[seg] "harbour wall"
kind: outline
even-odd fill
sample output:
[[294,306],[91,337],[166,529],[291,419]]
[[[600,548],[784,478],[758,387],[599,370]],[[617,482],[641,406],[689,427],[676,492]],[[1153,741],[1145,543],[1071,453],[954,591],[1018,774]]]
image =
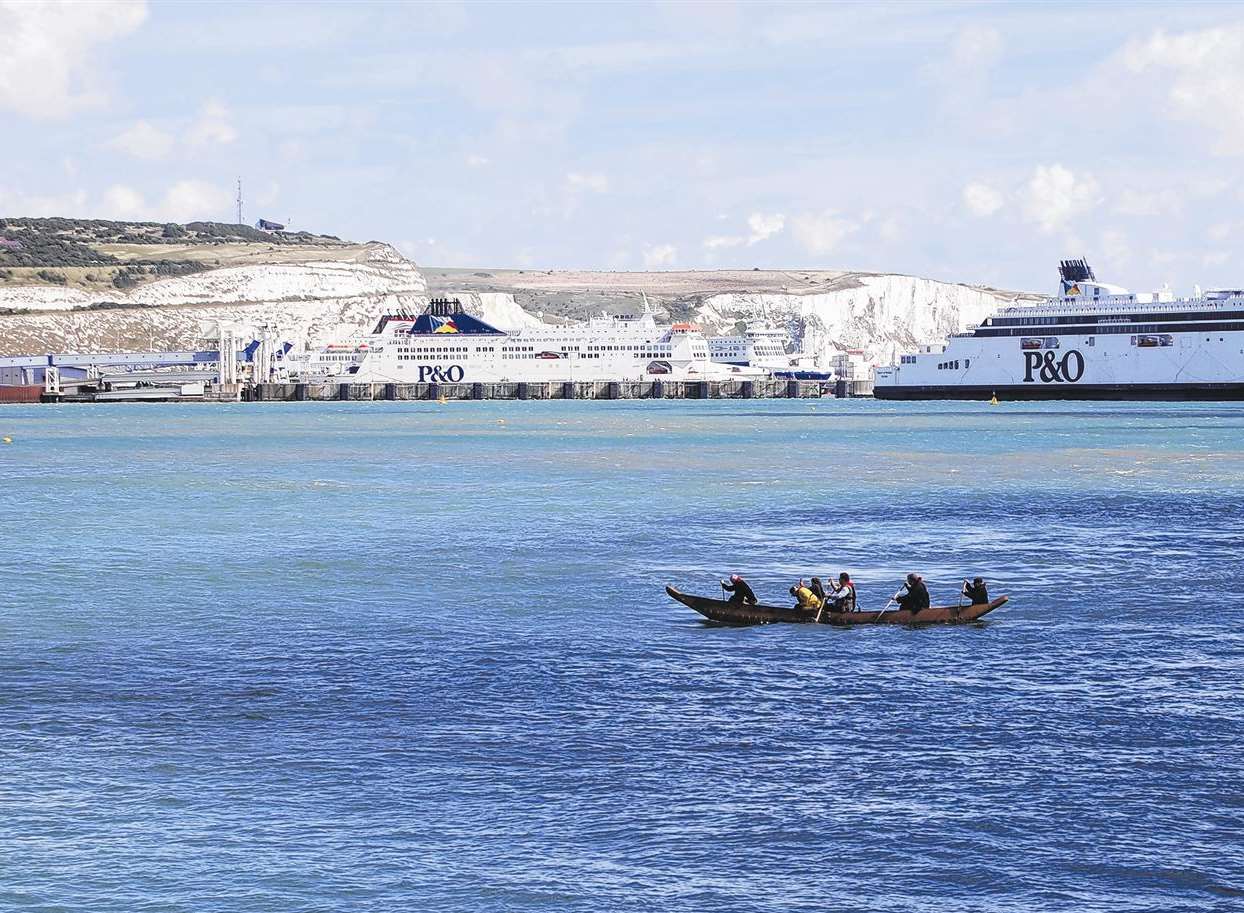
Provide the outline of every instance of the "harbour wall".
[[242,400],[255,402],[327,401],[513,400],[579,399],[583,400],[816,398],[825,396],[850,395],[850,391],[837,391],[834,383],[773,379],[731,381],[694,381],[530,382],[440,384],[363,384],[263,383],[242,387]]
[[21,393],[10,398],[0,395],[0,402],[27,402],[80,403],[154,401],[165,402],[284,402],[538,400],[734,399],[814,398],[872,396],[871,384],[793,380],[768,378],[760,379],[716,381],[678,381],[668,380],[571,382],[423,383],[246,383],[224,384],[203,383],[118,385],[102,381],[85,386],[80,382],[50,389],[35,386],[16,388],[0,387],[0,394],[7,390]]

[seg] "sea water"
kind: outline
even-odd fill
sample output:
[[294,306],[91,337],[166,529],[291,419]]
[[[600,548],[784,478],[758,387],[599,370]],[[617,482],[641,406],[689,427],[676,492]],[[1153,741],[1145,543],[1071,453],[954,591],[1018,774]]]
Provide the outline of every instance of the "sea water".
[[[0,909],[28,911],[911,911],[1167,911],[1244,909],[1244,411],[1238,405],[894,404],[864,401],[49,406],[0,409],[0,577]],[[936,603],[954,602],[961,579],[979,574],[1012,601],[979,624],[957,627],[713,627],[663,594],[664,583],[711,597],[729,572],[744,572],[763,599],[785,605],[792,582],[844,570],[858,581],[861,607],[880,608],[911,569],[925,574]]]

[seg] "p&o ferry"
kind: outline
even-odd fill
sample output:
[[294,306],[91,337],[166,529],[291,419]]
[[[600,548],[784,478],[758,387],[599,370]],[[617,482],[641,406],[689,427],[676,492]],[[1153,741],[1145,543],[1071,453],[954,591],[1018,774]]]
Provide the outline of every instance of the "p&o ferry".
[[277,370],[285,376],[310,381],[343,381],[365,383],[454,383],[501,382],[616,381],[651,379],[698,380],[745,378],[765,373],[758,369],[714,363],[706,339],[698,327],[688,322],[659,327],[649,311],[637,316],[606,316],[567,326],[544,326],[505,332],[463,311],[458,299],[433,299],[422,314],[389,314],[381,317],[371,334],[340,344],[303,352],[282,352]]
[[950,337],[947,344],[900,357],[900,364],[876,368],[874,394],[879,399],[1079,399],[1244,400],[1244,289],[1198,290],[1193,297],[1177,298],[1168,290],[1140,294],[1098,281],[1088,263],[1082,259],[1061,261],[1059,294],[1039,304],[1004,308],[978,326]]

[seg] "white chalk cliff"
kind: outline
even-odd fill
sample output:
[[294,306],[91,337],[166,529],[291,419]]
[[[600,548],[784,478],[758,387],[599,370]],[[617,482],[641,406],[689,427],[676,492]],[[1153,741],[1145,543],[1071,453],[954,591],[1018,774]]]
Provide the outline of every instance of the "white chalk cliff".
[[846,350],[862,350],[871,364],[889,364],[901,353],[914,351],[921,345],[942,345],[947,336],[976,324],[1002,307],[1033,296],[899,275],[848,274],[829,292],[806,294],[736,293],[716,294],[705,298],[696,312],[696,319],[715,335],[731,333],[738,322],[764,318],[788,331],[796,347],[811,354],[824,355]]
[[[96,293],[46,286],[0,288],[0,309],[22,309],[29,312],[0,316],[0,355],[51,352],[192,348],[211,341],[220,323],[247,335],[272,326],[287,340],[322,344],[369,331],[381,313],[422,310],[429,296],[428,285],[419,269],[390,246],[376,242],[329,259],[263,264],[232,267],[150,282],[126,292],[110,290]],[[832,273],[814,288],[785,291],[781,272],[769,283],[763,274],[745,274],[736,286],[751,290],[723,290],[722,279],[695,273],[591,274],[594,283],[619,278],[644,287],[657,305],[691,314],[712,336],[733,333],[745,322],[761,318],[787,330],[794,349],[822,356],[845,350],[862,350],[870,363],[885,364],[923,345],[935,345],[1003,307],[1033,296],[899,275]],[[506,331],[542,325],[534,304],[520,305],[524,291],[472,290],[465,275],[443,292],[460,298],[465,310]],[[593,288],[566,288],[566,274],[522,274],[526,295],[544,283],[565,290],[564,306],[582,311],[593,299]],[[547,302],[538,309],[546,319],[558,319]]]
[[[219,323],[237,327],[240,332],[253,332],[266,325],[279,328],[284,337],[324,341],[338,337],[349,327],[371,327],[379,314],[403,309],[420,310],[426,302],[426,282],[416,266],[386,244],[369,244],[353,259],[239,266],[154,281],[126,292],[110,290],[98,293],[44,286],[0,288],[0,309],[23,309],[31,312],[0,316],[0,354],[192,348],[213,337]],[[102,309],[89,309],[103,301],[118,305]]]

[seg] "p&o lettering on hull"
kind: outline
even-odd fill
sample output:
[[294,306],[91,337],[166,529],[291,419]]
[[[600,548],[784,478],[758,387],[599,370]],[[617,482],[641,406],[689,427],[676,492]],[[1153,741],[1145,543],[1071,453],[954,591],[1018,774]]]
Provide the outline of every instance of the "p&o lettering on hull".
[[1084,357],[1080,351],[1074,349],[1067,352],[1059,359],[1054,351],[1033,351],[1025,352],[1025,383],[1033,383],[1038,377],[1041,383],[1075,383],[1083,376],[1085,365]]
[[464,369],[459,365],[442,366],[438,365],[420,365],[417,383],[457,383],[462,381],[464,376]]

